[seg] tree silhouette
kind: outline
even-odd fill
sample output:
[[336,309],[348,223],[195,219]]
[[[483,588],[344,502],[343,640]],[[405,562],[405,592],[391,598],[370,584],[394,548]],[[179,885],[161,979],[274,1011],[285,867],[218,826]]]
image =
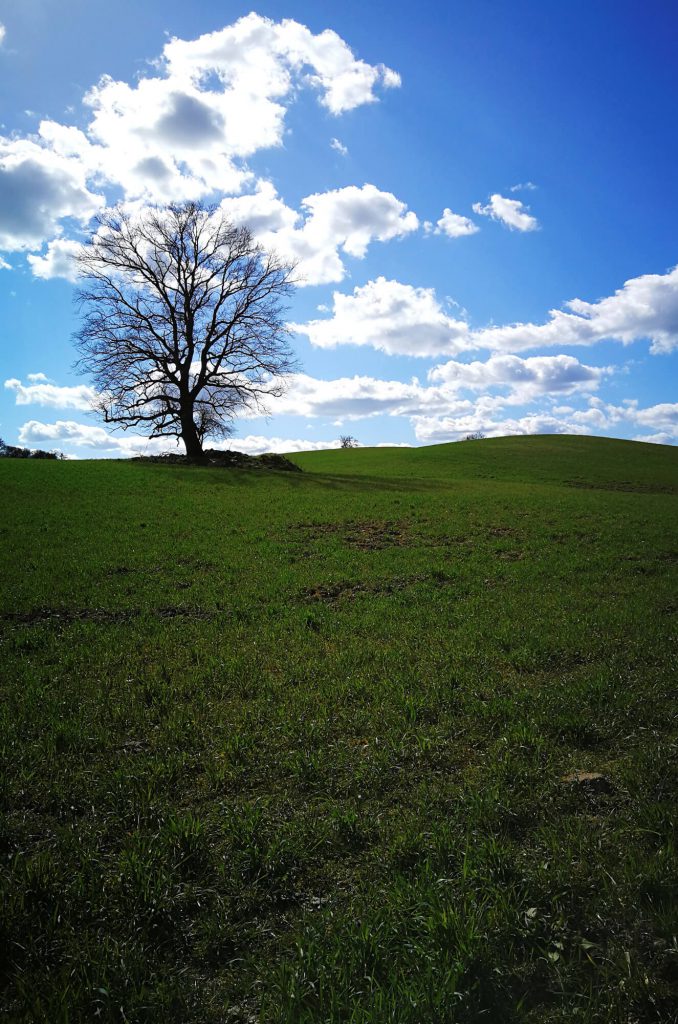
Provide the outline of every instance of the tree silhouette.
[[99,396],[94,405],[105,421],[123,428],[138,427],[151,437],[180,436],[189,458],[201,458],[206,437],[228,436],[233,417],[247,408],[265,410],[265,399],[283,392],[285,375],[294,367],[285,322],[286,300],[293,287],[292,266],[254,242],[249,229],[232,224],[219,209],[192,202],[130,213],[118,208],[99,216],[96,233],[76,257],[81,283],[77,297],[83,317],[75,339],[80,355],[77,368],[91,377]]

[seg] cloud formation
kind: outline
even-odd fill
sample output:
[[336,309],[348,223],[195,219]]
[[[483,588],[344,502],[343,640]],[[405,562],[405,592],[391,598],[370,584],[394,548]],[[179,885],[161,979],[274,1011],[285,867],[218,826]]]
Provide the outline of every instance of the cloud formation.
[[31,374],[27,376],[31,383],[25,385],[19,379],[11,378],[4,382],[4,387],[15,393],[15,404],[19,406],[32,404],[64,409],[90,410],[96,395],[94,389],[86,385],[68,386],[58,386],[48,381],[44,374]]
[[522,323],[473,330],[465,320],[449,317],[432,289],[418,288],[381,277],[355,288],[352,295],[334,292],[331,316],[291,326],[318,347],[332,348],[342,344],[367,345],[389,354],[422,357],[434,357],[484,349],[494,352],[513,353],[534,349],[593,345],[608,340],[629,344],[647,340],[653,355],[667,354],[678,347],[678,266],[665,274],[650,274],[630,279],[611,296],[592,302],[575,299],[565,303],[565,309],[550,311],[549,318],[544,324]]
[[[104,202],[103,189],[120,189],[125,199],[161,202],[198,199],[212,193],[237,194],[254,180],[245,160],[257,151],[282,144],[286,111],[300,89],[312,90],[323,107],[335,116],[377,100],[377,90],[399,86],[398,74],[383,65],[372,65],[355,57],[346,43],[331,29],[314,35],[307,27],[290,19],[277,22],[253,13],[224,28],[192,40],[170,39],[150,75],[141,76],[133,85],[104,76],[83,98],[89,117],[85,130],[44,119],[32,138],[0,137],[0,249],[35,249],[61,235],[64,219],[75,218],[83,225]],[[39,263],[44,277],[49,266]]]
[[430,380],[478,392],[495,387],[510,387],[512,404],[521,404],[532,400],[539,395],[571,392],[575,390],[595,390],[605,376],[614,371],[608,367],[601,368],[582,364],[575,357],[564,355],[531,357],[523,359],[516,355],[493,355],[486,362],[478,361],[467,363],[450,361],[434,368],[429,375]]
[[431,384],[422,384],[417,377],[409,381],[387,380],[361,375],[325,380],[302,374],[289,375],[285,394],[271,403],[271,411],[275,414],[299,415],[310,418],[323,416],[347,420],[383,415],[411,417],[436,413],[441,415],[474,408],[473,401],[460,397],[460,392],[483,393],[481,400],[494,408],[532,403],[547,396],[594,392],[612,369],[588,366],[569,356],[562,355],[527,358],[500,355],[491,357],[487,362],[464,363],[451,361],[435,367],[427,376]]
[[41,256],[28,253],[27,260],[35,277],[43,279],[48,279],[59,277],[73,282],[77,280],[78,272],[74,257],[81,248],[81,243],[66,239],[56,239],[48,244],[46,253]]
[[297,332],[306,335],[314,346],[322,348],[333,348],[340,344],[367,345],[391,355],[437,356],[443,354],[455,354],[468,347],[467,340],[468,329],[465,322],[456,320],[447,314],[437,299],[433,289],[418,288],[381,277],[362,286],[357,286],[351,295],[333,292],[332,318],[314,320],[307,323],[290,325]]
[[256,192],[222,200],[221,207],[232,220],[248,225],[259,242],[297,263],[297,274],[300,284],[310,285],[340,282],[346,274],[341,253],[362,259],[373,241],[383,242],[402,237],[417,230],[419,223],[417,215],[391,193],[381,191],[369,183],[359,188],[354,185],[308,196],[301,201],[302,214],[298,213],[284,203],[270,182],[260,181]]
[[474,203],[472,208],[477,214],[489,217],[502,223],[510,229],[525,232],[536,230],[539,226],[537,219],[526,211],[528,210],[521,201],[504,197],[498,193],[490,195],[488,204]]
[[521,323],[503,327],[494,327],[474,332],[473,339],[477,347],[514,352],[522,350],[555,346],[564,347],[594,344],[603,340],[614,340],[626,345],[646,338],[651,344],[650,351],[654,354],[668,353],[678,346],[678,267],[665,274],[649,274],[630,279],[611,296],[592,302],[574,299],[565,304],[565,310],[552,310],[545,324]]
[[606,403],[596,396],[588,398],[589,407],[585,409],[554,406],[548,411],[538,410],[516,418],[500,416],[502,403],[490,397],[483,397],[466,411],[450,415],[427,415],[415,417],[413,421],[417,439],[423,443],[439,443],[456,440],[478,431],[488,436],[502,436],[516,434],[547,434],[551,433],[586,434],[618,428],[618,424],[626,424],[625,434],[629,426],[640,426],[656,431],[651,434],[639,434],[634,439],[655,443],[669,444],[678,440],[678,403],[665,403],[640,409],[636,400],[626,400],[620,405]]
[[[92,453],[114,457],[130,457],[143,454],[156,454],[180,449],[179,445],[166,438],[150,439],[139,435],[125,434],[115,435],[109,434],[101,427],[80,423],[70,420],[59,420],[49,423],[31,419],[21,426],[18,437],[19,444],[29,447],[44,447],[59,444],[67,449],[86,450],[86,457]],[[248,435],[243,438],[230,438],[226,441],[215,444],[216,448],[236,450],[253,455],[269,452],[286,453],[310,450],[319,450],[340,448],[339,438],[319,441],[295,438],[268,437],[261,435]]]
[[445,208],[441,217],[436,223],[435,234],[444,234],[451,238],[461,237],[471,235],[476,233],[481,229],[470,218],[452,212],[449,208]]
[[38,248],[45,238],[57,236],[62,231],[61,222],[64,218],[72,218],[84,225],[104,203],[104,198],[88,189],[86,170],[76,159],[48,150],[29,140],[10,140],[0,137],[0,249],[13,251]]

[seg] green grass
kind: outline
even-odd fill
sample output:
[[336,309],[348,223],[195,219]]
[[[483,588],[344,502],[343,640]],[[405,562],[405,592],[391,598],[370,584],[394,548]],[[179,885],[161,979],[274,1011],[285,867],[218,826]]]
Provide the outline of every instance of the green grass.
[[[591,438],[539,437],[489,440],[411,450],[371,449],[295,455],[303,475],[111,462],[0,463],[2,595],[0,607],[0,870],[3,898],[0,914],[0,1019],[20,1022],[188,1022],[192,1024],[466,1024],[470,1022],[672,1022],[678,998],[678,858],[676,852],[676,669],[678,452],[670,448]],[[576,770],[601,774],[589,782],[563,780]]]

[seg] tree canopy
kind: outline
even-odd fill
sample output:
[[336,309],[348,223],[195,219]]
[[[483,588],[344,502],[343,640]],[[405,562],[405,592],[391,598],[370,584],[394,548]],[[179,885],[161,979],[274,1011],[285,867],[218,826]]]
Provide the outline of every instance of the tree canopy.
[[265,410],[265,400],[284,391],[284,377],[294,366],[284,317],[287,299],[293,287],[293,266],[254,242],[250,229],[232,224],[221,211],[194,202],[133,212],[115,208],[99,217],[96,232],[76,258],[80,274],[79,303],[83,317],[75,339],[80,355],[77,368],[90,376],[99,396],[95,406],[106,422],[124,428],[138,428],[151,437],[180,437],[190,458],[200,458],[206,437],[229,436],[233,417],[247,409]]

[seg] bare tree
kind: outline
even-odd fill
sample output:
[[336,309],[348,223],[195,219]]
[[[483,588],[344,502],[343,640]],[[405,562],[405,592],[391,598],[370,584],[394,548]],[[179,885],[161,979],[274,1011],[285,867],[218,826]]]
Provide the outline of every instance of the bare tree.
[[358,442],[356,438],[350,435],[341,435],[339,439],[341,448],[344,449],[354,448],[358,447]]
[[188,202],[131,214],[119,209],[104,213],[90,242],[76,258],[82,283],[77,296],[83,315],[75,340],[80,353],[77,368],[90,376],[100,397],[94,406],[108,424],[140,428],[151,437],[180,436],[189,458],[201,458],[206,437],[228,436],[233,415],[247,408],[264,409],[264,399],[284,391],[283,376],[293,368],[284,317],[286,299],[292,289],[292,266],[254,243],[250,230],[233,225],[219,209]]

